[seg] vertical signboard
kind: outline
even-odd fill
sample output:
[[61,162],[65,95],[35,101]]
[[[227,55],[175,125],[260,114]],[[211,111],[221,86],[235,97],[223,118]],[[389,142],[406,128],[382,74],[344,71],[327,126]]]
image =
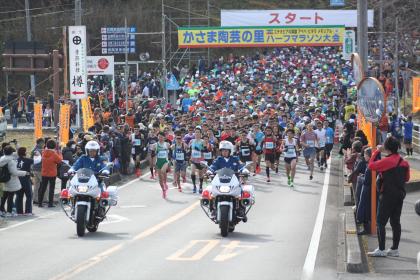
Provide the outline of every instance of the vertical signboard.
[[346,30],[344,34],[344,38],[343,42],[342,53],[343,59],[347,60],[351,60],[352,54],[355,53],[356,44],[355,39],[355,31],[351,30]]
[[413,77],[412,80],[412,99],[413,97],[412,104],[412,109],[413,113],[420,111],[420,77]]
[[70,119],[70,105],[68,104],[61,104],[60,111],[60,115],[59,122],[60,120],[59,134],[59,138],[61,146],[65,146],[69,140]]
[[34,135],[35,139],[43,138],[42,137],[42,119],[43,115],[42,108],[42,104],[40,103],[35,103],[34,106]]
[[86,60],[86,26],[69,26],[69,67],[70,89],[70,99],[82,99],[87,97],[87,83]]

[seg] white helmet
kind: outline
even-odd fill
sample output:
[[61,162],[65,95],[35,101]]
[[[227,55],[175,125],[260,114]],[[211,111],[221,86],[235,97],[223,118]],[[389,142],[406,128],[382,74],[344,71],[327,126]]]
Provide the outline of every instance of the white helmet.
[[234,153],[234,147],[232,143],[228,141],[221,141],[219,145],[219,149],[220,151],[225,150],[229,150],[231,155],[232,154]]
[[89,150],[95,150],[97,151],[97,155],[99,155],[100,147],[98,143],[99,142],[94,141],[90,141],[85,145],[85,149],[86,155],[89,155]]

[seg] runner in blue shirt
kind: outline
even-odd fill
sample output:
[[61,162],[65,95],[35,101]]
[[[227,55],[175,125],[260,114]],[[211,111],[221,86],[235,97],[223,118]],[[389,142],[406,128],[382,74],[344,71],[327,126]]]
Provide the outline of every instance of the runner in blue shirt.
[[327,159],[330,157],[334,142],[334,131],[329,125],[329,121],[325,120],[327,121],[324,121],[324,128],[326,131],[325,136],[326,134],[326,142],[325,146],[326,150],[325,149]]

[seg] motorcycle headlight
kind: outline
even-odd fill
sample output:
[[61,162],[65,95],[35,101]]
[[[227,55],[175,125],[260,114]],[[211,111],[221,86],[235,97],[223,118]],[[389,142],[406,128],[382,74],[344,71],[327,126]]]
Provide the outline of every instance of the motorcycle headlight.
[[230,186],[221,186],[220,185],[219,190],[221,193],[226,193],[230,192],[231,188]]
[[80,186],[76,189],[78,189],[78,192],[82,193],[86,193],[88,190],[88,186],[84,185]]

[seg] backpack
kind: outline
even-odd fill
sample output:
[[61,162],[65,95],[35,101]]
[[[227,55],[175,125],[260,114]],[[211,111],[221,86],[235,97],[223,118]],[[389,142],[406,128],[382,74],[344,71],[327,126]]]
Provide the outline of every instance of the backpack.
[[0,167],[0,183],[6,183],[11,179],[11,175],[8,168],[8,164],[7,164],[2,167]]

